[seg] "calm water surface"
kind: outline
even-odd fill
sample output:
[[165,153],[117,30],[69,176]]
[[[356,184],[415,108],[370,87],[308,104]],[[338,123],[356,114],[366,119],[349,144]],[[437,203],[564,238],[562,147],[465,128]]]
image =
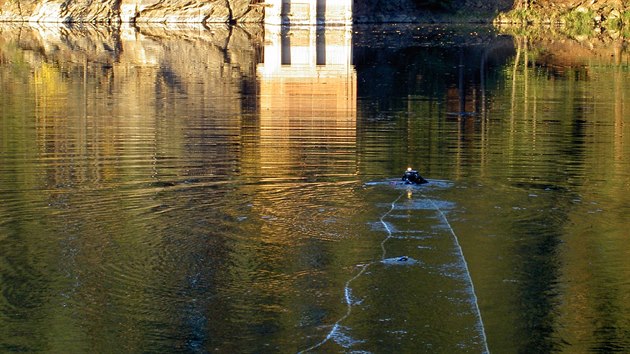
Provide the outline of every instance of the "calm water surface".
[[[260,353],[329,352],[478,353],[630,352],[630,223],[630,58],[624,40],[583,42],[567,38],[536,39],[498,34],[491,28],[392,26],[314,28],[244,27],[176,28],[38,27],[1,25],[0,40],[0,352],[237,352]],[[394,183],[408,165],[416,167],[432,182],[422,187],[404,187]]]

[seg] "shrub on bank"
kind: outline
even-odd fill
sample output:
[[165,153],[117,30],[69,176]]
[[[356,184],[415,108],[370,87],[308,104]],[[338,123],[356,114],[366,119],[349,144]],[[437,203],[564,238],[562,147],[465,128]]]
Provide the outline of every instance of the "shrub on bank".
[[572,8],[532,6],[516,8],[510,11],[499,14],[496,18],[494,22],[499,25],[557,25],[561,27],[565,33],[573,35],[586,35],[608,31],[618,33],[625,34],[630,32],[630,8],[625,8],[620,10],[607,4],[604,4],[599,7],[590,7],[580,6]]

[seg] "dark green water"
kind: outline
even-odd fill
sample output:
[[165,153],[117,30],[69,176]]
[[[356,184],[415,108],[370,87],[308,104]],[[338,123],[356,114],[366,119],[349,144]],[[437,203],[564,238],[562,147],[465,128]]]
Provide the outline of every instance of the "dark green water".
[[[198,352],[293,353],[316,346],[312,352],[476,353],[488,349],[493,353],[630,352],[630,223],[630,55],[623,40],[582,42],[569,38],[536,39],[501,35],[486,27],[371,26],[350,28],[205,27],[187,28],[28,27],[0,25],[0,352]],[[420,188],[395,185],[407,165],[417,168],[431,183]]]

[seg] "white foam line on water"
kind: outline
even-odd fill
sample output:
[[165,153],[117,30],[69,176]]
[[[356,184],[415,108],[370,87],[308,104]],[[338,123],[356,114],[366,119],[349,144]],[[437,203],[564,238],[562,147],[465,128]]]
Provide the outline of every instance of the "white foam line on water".
[[467,262],[465,258],[458,238],[449,221],[444,213],[432,199],[427,197],[426,195],[422,195],[422,197],[430,201],[430,202],[438,213],[448,228],[454,239],[456,247],[465,267],[467,279],[468,280],[473,299],[473,301],[476,313],[480,334],[483,341],[484,353],[490,353],[487,341],[486,333],[485,328],[480,310],[476,293],[472,279]]
[[402,192],[391,204],[390,209],[380,217],[380,221],[387,232],[387,236],[381,241],[382,257],[381,261],[373,261],[363,266],[363,268],[353,277],[346,282],[344,288],[344,296],[346,304],[346,313],[334,323],[331,330],[323,340],[316,344],[310,347],[300,351],[297,353],[300,354],[305,353],[313,350],[319,347],[329,341],[340,327],[340,323],[350,316],[352,309],[352,299],[350,293],[350,284],[362,275],[372,265],[380,262],[385,259],[386,252],[385,245],[386,241],[390,239],[393,234],[390,228],[384,220],[395,208],[395,206],[398,201],[403,196],[404,192]]
[[346,313],[334,323],[331,330],[323,340],[316,344],[306,349],[299,351],[298,354],[305,353],[315,349],[319,347],[329,341],[340,327],[340,323],[348,317],[351,313],[352,305],[352,301],[350,293],[350,284],[359,277],[366,271],[368,267],[377,262],[372,262],[367,264],[362,268],[360,272],[350,279],[345,283],[344,292],[344,296],[347,308],[346,309]]
[[[381,216],[379,220],[387,232],[387,236],[382,240],[380,245],[382,250],[382,254],[381,261],[374,261],[367,264],[353,277],[346,282],[344,288],[344,296],[347,308],[346,313],[333,324],[332,328],[323,340],[312,346],[298,352],[300,354],[311,351],[319,347],[329,341],[339,329],[340,323],[350,316],[352,309],[352,300],[350,292],[350,284],[364,273],[372,265],[385,260],[386,254],[385,243],[394,235],[389,225],[385,222],[385,218],[395,209],[396,204],[404,194],[403,191],[390,205],[390,209]],[[490,354],[485,328],[479,307],[475,289],[466,259],[465,258],[460,244],[459,239],[445,214],[433,200],[422,193],[421,196],[429,201],[440,216],[452,235],[459,254],[466,270],[466,276],[470,287],[479,328],[481,338],[483,342],[483,353]]]
[[381,243],[382,255],[381,259],[384,260],[386,255],[385,243],[393,236],[392,232],[390,228],[386,222],[383,220],[395,209],[395,205],[398,201],[403,196],[404,192],[403,191],[391,204],[391,206],[389,210],[381,216],[380,221],[386,230],[387,232],[387,237],[384,238]]

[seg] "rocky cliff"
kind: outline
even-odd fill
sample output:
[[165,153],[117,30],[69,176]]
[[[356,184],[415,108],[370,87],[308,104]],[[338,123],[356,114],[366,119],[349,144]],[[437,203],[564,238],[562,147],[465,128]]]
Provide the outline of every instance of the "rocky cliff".
[[[0,0],[0,21],[35,22],[67,22],[115,23],[119,22],[200,23],[254,22],[262,22],[264,17],[264,0],[258,0]],[[458,13],[482,20],[491,20],[497,12],[509,10],[513,0],[447,0],[439,2],[446,5],[428,7],[423,4],[436,2],[434,0],[354,0],[354,22],[399,22],[452,21],[454,14]]]
[[[438,0],[354,0],[354,22],[360,23],[375,22],[383,23],[392,22],[483,22],[496,21],[504,23],[583,23],[587,25],[612,19],[616,23],[630,23],[630,2],[622,0]],[[264,0],[0,0],[0,21],[34,22],[145,23],[209,23],[262,22],[264,18]]]
[[0,0],[0,21],[35,22],[63,22],[67,23],[76,22],[102,23],[139,22],[174,23],[216,23],[239,22],[261,22],[263,18],[263,6],[257,5],[260,1],[252,0]]
[[[399,23],[430,22],[488,22],[493,20],[498,13],[509,11],[512,7],[515,0],[408,0],[354,0],[354,18],[356,23],[367,23],[371,22],[382,23],[394,22]],[[441,5],[431,5],[437,3]]]
[[[264,17],[264,0],[259,0],[0,0],[0,21],[33,22],[59,22],[118,23],[122,22],[193,23],[262,22]],[[432,0],[354,0],[354,22],[433,22],[453,21],[453,15],[465,14],[468,20],[476,18],[485,21],[491,20],[497,12],[509,10],[514,0],[446,0],[442,1]],[[440,6],[425,6],[433,3],[440,3]]]

